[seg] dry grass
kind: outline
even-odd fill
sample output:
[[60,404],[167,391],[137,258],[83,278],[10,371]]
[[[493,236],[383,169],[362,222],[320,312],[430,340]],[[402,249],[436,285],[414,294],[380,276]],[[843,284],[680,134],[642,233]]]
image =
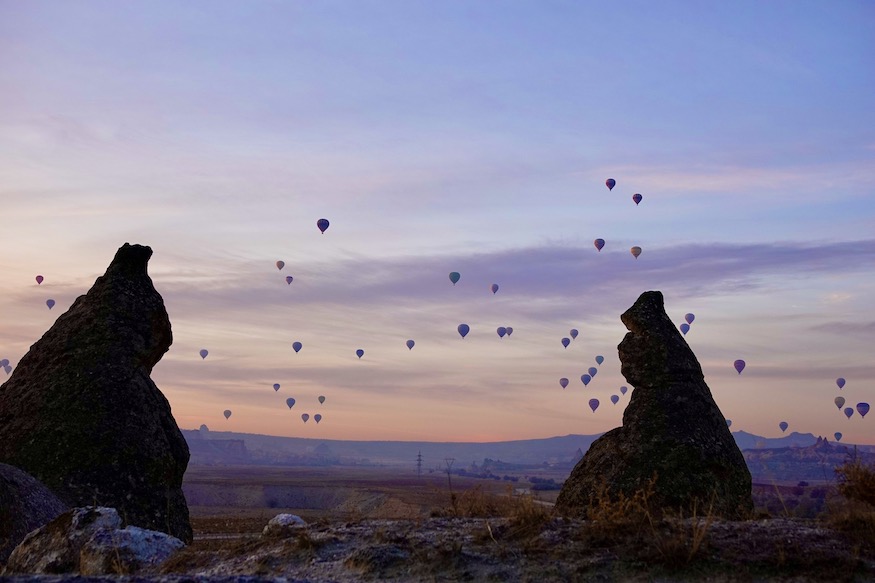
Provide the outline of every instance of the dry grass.
[[875,466],[866,466],[858,460],[853,460],[835,469],[838,480],[838,489],[840,494],[848,500],[858,501],[875,507]]
[[671,569],[686,567],[695,561],[707,546],[709,530],[714,521],[713,504],[708,504],[704,511],[698,502],[694,501],[688,513],[669,512],[652,504],[656,479],[655,475],[645,486],[630,496],[623,493],[612,495],[604,487],[590,501],[583,536],[589,543],[613,548],[636,559],[658,564]]
[[856,547],[870,551],[875,550],[875,466],[864,465],[858,460],[852,460],[835,470],[838,480],[838,492],[844,498],[831,504],[825,518],[829,526],[845,534]]

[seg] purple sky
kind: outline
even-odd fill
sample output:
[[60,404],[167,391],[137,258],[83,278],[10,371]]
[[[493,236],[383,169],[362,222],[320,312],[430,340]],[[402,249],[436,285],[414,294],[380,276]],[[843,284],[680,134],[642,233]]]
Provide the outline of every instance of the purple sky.
[[[875,416],[845,418],[832,399],[875,402],[875,126],[875,9],[870,2],[501,2],[62,2],[0,2],[0,310],[0,357],[15,363],[103,270],[124,241],[152,246],[150,273],[173,321],[174,345],[152,373],[181,426],[340,439],[498,440],[605,431],[619,424],[628,394],[614,407],[608,399],[624,385],[615,348],[626,333],[618,317],[645,289],[663,290],[669,316],[680,325],[686,312],[697,315],[687,339],[700,361],[715,399],[734,429],[778,437],[782,420],[793,430],[875,444]],[[606,359],[587,388],[579,381],[598,355]],[[566,350],[560,342],[572,327],[581,334]],[[304,412],[325,416],[319,425],[299,419]],[[497,326],[513,326],[513,337],[499,339]],[[314,225],[323,216],[332,222],[323,236]],[[463,321],[472,327],[464,341],[455,330]],[[731,365],[739,357],[748,361],[742,376]],[[603,403],[594,414],[586,404],[593,396]],[[463,274],[456,287],[447,278],[451,270]],[[644,249],[637,261],[628,251],[635,244]]]

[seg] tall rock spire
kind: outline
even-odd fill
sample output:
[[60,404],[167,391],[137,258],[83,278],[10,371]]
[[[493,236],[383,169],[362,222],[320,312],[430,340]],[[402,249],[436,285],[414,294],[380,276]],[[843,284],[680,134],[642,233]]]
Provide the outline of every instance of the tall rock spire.
[[125,244],[120,248],[103,276],[62,315],[22,359],[8,381],[0,387],[0,461],[21,468],[40,480],[70,506],[100,505],[114,507],[128,524],[166,532],[186,542],[193,540],[188,508],[180,485],[190,457],[188,447],[171,413],[168,401],[150,378],[151,370],[173,343],[170,322],[161,297],[146,271],[153,250],[146,246]]

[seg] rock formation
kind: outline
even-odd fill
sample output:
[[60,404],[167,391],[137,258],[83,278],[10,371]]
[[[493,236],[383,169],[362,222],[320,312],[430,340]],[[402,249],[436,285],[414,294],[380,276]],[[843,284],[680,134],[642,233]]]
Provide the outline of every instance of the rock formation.
[[19,362],[12,376],[0,389],[0,461],[19,467],[45,483],[69,507],[97,504],[116,508],[128,524],[166,532],[188,543],[192,538],[188,508],[180,485],[189,459],[189,449],[171,413],[169,403],[150,378],[150,372],[172,343],[170,322],[162,300],[146,271],[152,251],[149,247],[126,244],[119,249],[104,275],[98,278],[86,295],[80,296]]
[[56,574],[113,575],[131,574],[157,567],[185,545],[180,540],[167,534],[131,526],[121,529],[122,521],[115,509],[100,507],[81,507],[65,512],[49,523],[28,535],[12,552],[4,574]]
[[25,472],[10,465],[0,464],[0,563],[5,562],[13,548],[21,542],[28,533],[44,525],[62,513],[67,507],[47,487]]
[[665,313],[662,294],[656,290],[644,293],[620,318],[629,331],[618,347],[622,374],[635,389],[623,417],[623,425],[608,432],[595,441],[564,484],[556,503],[557,509],[570,514],[586,514],[591,499],[603,488],[609,497],[630,496],[644,488],[655,474],[654,492],[650,502],[657,508],[688,512],[696,501],[700,513],[711,507],[714,515],[739,519],[752,510],[751,476],[741,453],[731,435],[725,419],[713,399],[698,361],[678,330]]

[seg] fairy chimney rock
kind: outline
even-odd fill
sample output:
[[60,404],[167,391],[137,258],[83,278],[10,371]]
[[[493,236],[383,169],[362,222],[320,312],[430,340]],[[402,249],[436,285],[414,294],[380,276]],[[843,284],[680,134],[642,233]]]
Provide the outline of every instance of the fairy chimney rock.
[[697,503],[700,512],[710,507],[713,514],[727,518],[740,518],[752,511],[751,476],[744,459],[729,431],[726,421],[712,397],[697,359],[678,330],[665,313],[662,292],[649,291],[642,294],[631,308],[620,317],[629,331],[618,347],[622,375],[635,388],[624,413],[622,426],[611,430],[595,441],[564,484],[556,503],[558,509],[568,514],[585,515],[591,500],[603,490],[610,497],[629,496],[646,487],[654,477],[652,503],[657,508],[688,512]]
[[148,246],[126,244],[120,248],[103,276],[61,316],[22,358],[9,380],[0,387],[0,461],[23,469],[44,483],[68,506],[102,505],[116,508],[130,525],[166,532],[188,543],[192,538],[188,508],[180,485],[190,457],[188,447],[173,417],[169,403],[151,379],[150,372],[172,344],[171,325],[161,296],[155,289],[146,267],[153,251]]

